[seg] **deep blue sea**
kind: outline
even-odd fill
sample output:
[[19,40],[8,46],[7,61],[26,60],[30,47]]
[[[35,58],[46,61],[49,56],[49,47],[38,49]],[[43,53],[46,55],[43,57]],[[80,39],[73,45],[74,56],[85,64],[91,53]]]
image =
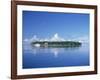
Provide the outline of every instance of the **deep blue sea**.
[[28,44],[29,45],[22,45],[24,46],[23,49],[23,57],[22,55],[23,63],[23,69],[38,68],[47,68],[51,67],[49,68],[56,67],[61,67],[76,66],[88,66],[89,64],[89,44],[87,43],[83,43],[82,46],[78,47],[70,48],[38,48],[32,47],[32,46]]

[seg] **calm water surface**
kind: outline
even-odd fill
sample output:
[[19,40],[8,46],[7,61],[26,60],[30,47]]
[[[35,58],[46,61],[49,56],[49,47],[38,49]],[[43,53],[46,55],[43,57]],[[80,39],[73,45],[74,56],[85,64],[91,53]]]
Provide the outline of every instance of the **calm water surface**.
[[35,48],[29,45],[24,45],[23,50],[23,59],[22,57],[23,61],[23,69],[30,68],[40,68],[55,67],[60,67],[75,66],[85,66],[89,65],[89,44],[85,43],[84,45],[83,43],[81,47],[67,48]]

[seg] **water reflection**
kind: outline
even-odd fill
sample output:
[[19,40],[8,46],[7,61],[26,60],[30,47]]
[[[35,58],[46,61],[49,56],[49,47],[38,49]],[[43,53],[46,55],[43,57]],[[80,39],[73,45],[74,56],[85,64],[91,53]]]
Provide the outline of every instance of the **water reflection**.
[[27,50],[29,54],[30,53],[31,53],[35,55],[38,54],[43,53],[41,54],[45,53],[49,53],[53,54],[56,59],[60,53],[61,54],[65,53],[66,50],[66,52],[71,51],[75,51],[80,50],[80,47],[82,46],[77,47],[73,47],[61,48],[48,48],[38,47],[34,47],[30,45],[29,44],[28,48],[24,48],[26,52]]
[[79,47],[75,47],[59,48],[52,48],[48,47],[50,48],[45,47],[47,48],[39,47],[32,47],[29,43],[27,46],[23,46],[23,68],[40,68],[51,67],[55,67],[70,66],[76,66],[89,65],[89,44],[83,44],[83,45]]

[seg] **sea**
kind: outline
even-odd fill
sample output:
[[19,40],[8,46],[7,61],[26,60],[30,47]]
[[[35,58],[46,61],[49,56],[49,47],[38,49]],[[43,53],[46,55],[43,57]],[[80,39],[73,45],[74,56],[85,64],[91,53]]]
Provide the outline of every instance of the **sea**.
[[81,43],[83,44],[79,47],[75,47],[63,48],[49,48],[33,47],[32,45],[28,44],[23,44],[22,59],[23,70],[24,69],[39,68],[47,68],[62,67],[66,67],[81,66],[89,66],[90,62],[89,59],[90,61],[89,57],[90,59],[89,54],[90,54],[89,49],[89,43]]

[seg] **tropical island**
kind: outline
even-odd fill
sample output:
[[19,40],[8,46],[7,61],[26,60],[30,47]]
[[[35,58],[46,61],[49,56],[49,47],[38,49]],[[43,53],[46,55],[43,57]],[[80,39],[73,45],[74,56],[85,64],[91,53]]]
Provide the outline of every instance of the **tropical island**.
[[52,38],[48,40],[49,39],[41,40],[36,40],[36,36],[35,36],[33,41],[31,43],[33,47],[49,47],[56,48],[69,47],[80,47],[82,43],[77,41],[68,41],[64,39],[59,37],[58,34],[55,34]]

